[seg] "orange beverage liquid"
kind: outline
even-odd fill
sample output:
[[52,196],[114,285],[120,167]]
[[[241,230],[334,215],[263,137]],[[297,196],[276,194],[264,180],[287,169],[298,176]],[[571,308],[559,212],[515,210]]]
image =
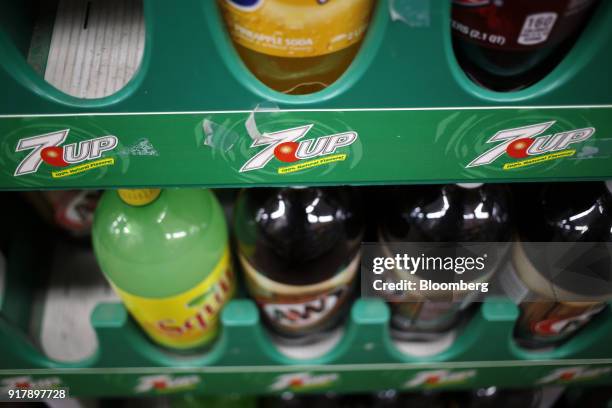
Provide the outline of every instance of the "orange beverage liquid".
[[257,78],[272,89],[289,94],[307,94],[322,90],[338,79],[350,65],[360,46],[368,26],[372,9],[375,0],[219,0],[219,4],[230,35],[240,56],[245,64]]

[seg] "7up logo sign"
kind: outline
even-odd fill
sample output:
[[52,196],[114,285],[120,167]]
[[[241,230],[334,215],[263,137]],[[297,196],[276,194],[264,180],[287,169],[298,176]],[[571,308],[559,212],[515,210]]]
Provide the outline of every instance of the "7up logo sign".
[[135,392],[140,393],[154,391],[165,393],[164,392],[182,391],[195,388],[200,381],[200,378],[196,375],[173,376],[169,375],[154,375],[141,377],[140,376],[138,384],[135,389]]
[[443,370],[435,370],[433,371],[427,371],[417,372],[414,376],[404,384],[404,388],[425,387],[434,387],[452,384],[464,383],[476,376],[476,371],[474,370],[455,371]]
[[602,377],[609,374],[612,370],[612,367],[596,367],[592,368],[588,367],[568,367],[554,370],[544,377],[540,379],[537,383],[540,384],[561,383],[565,383],[584,380],[590,380]]
[[535,164],[550,160],[572,156],[576,151],[570,148],[575,144],[586,141],[595,133],[596,129],[591,127],[566,131],[553,134],[543,134],[557,121],[551,121],[542,123],[499,131],[489,139],[486,143],[497,143],[496,145],[479,156],[469,163],[465,168],[471,168],[491,164],[499,158],[506,155],[520,161],[504,164],[504,170]]
[[110,135],[60,146],[65,142],[70,129],[63,130],[21,139],[18,142],[15,151],[20,152],[29,151],[26,157],[20,162],[15,171],[14,176],[20,176],[37,172],[41,164],[44,162],[51,166],[56,168],[67,167],[71,165],[95,159],[101,158],[103,153],[114,149],[118,145],[118,140],[116,136]]
[[308,160],[309,165],[302,167],[294,167],[295,171],[345,159],[347,155],[334,155],[338,149],[352,144],[358,139],[358,133],[350,131],[314,138],[302,140],[314,125],[309,124],[302,126],[270,133],[265,133],[253,141],[251,148],[265,147],[252,157],[241,167],[240,172],[246,172],[264,168],[267,164],[275,158],[284,163],[293,163]]
[[312,374],[304,372],[306,373],[290,373],[278,376],[272,385],[270,385],[270,390],[275,391],[280,391],[285,390],[296,391],[318,389],[327,387],[331,385],[339,379],[339,375],[335,373]]

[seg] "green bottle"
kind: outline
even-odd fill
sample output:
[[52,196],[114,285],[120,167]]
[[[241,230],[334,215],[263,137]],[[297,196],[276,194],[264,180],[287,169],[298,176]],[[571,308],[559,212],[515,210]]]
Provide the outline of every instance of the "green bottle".
[[176,349],[188,349],[208,345],[216,336],[219,330],[218,316],[222,307],[233,294],[235,286],[230,259],[227,228],[222,208],[212,192],[205,189],[140,189],[136,190],[108,190],[102,196],[95,213],[92,236],[94,249],[101,269],[123,301],[127,309],[148,335],[159,344]]

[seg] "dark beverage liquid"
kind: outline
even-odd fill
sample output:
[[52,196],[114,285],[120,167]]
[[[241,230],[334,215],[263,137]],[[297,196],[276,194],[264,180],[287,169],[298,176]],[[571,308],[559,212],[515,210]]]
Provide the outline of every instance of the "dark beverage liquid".
[[529,389],[501,389],[494,387],[482,388],[468,392],[458,393],[455,399],[453,406],[457,406],[469,408],[512,408],[516,407],[527,408],[535,408],[543,405],[543,394],[541,390],[537,388]]
[[338,397],[331,395],[319,395],[315,394],[311,395],[297,395],[287,392],[280,395],[274,396],[267,396],[260,399],[258,406],[262,408],[309,408],[313,407],[322,408],[336,408],[342,406],[338,400]]
[[305,342],[314,341],[326,331],[336,327],[346,315],[358,272],[360,247],[363,230],[363,216],[360,209],[360,200],[355,191],[349,188],[258,188],[242,190],[237,202],[235,212],[235,229],[239,256],[249,291],[259,306],[263,320],[273,333],[293,342]]
[[[452,243],[457,242],[507,242],[512,238],[509,223],[510,213],[505,188],[495,185],[467,184],[465,185],[444,185],[398,188],[389,193],[388,210],[381,212],[382,220],[380,231],[380,242]],[[410,340],[428,340],[455,327],[470,304],[469,295],[464,300],[456,301],[431,299],[389,303],[392,309],[391,328],[396,338]],[[489,265],[488,274],[492,274],[498,265]]]
[[[542,188],[526,187],[519,193],[529,199],[522,202],[518,219],[519,239],[513,250],[513,262],[517,279],[515,285],[522,286],[521,291],[530,294],[530,299],[520,304],[520,316],[515,328],[515,338],[520,345],[527,348],[548,348],[562,344],[605,308],[605,301],[612,298],[610,291],[612,256],[608,243],[612,242],[612,196],[605,182],[581,182],[577,183],[550,183]],[[547,245],[530,244],[530,242],[551,242]],[[567,243],[577,243],[573,247]],[[551,259],[560,261],[551,263]]]
[[454,0],[452,11],[452,30],[454,50],[457,60],[466,73],[477,83],[485,87],[499,91],[509,91],[524,88],[543,78],[559,63],[571,47],[586,24],[598,0]]

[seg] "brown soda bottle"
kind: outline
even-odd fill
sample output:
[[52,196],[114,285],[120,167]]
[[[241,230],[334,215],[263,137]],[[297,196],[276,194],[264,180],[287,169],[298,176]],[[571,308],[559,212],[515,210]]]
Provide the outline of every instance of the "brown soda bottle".
[[470,78],[484,87],[497,91],[507,91],[518,90],[529,86],[546,76],[562,59],[572,46],[589,19],[598,1],[594,0],[453,0],[452,9],[452,32],[454,51],[459,64]]
[[318,341],[339,325],[347,316],[358,275],[361,241],[364,228],[358,193],[350,188],[253,188],[243,190],[237,199],[234,218],[234,228],[238,249],[237,253],[245,276],[248,291],[259,307],[263,321],[279,341],[290,344],[305,344]]
[[369,23],[374,0],[218,0],[228,31],[243,62],[258,79],[271,88],[280,92],[291,94],[307,94],[322,90],[338,79],[350,65],[359,49]]
[[100,190],[57,190],[53,191],[32,191],[24,193],[25,197],[32,205],[40,216],[47,222],[78,241],[89,244],[95,209],[102,194]]
[[[500,256],[490,259],[483,275],[478,278],[483,281],[489,281],[502,263],[507,248],[505,243],[511,241],[510,212],[506,190],[500,185],[476,183],[398,187],[389,192],[387,205],[381,211],[381,221],[379,233],[379,240],[383,247],[390,247],[395,243],[416,243],[428,249],[428,243],[440,243],[451,245],[455,243],[500,243]],[[394,338],[406,341],[434,341],[459,326],[468,315],[474,298],[474,293],[442,293],[435,295],[414,290],[406,294],[407,298],[400,300],[392,299],[390,303],[391,311],[391,331]]]
[[517,221],[518,236],[512,252],[513,275],[504,276],[503,283],[508,293],[517,300],[525,299],[519,303],[520,313],[514,332],[515,340],[520,346],[530,349],[547,349],[557,347],[569,339],[605,309],[606,302],[612,299],[612,182],[575,182],[516,187],[516,194],[525,198],[519,201]]
[[534,408],[548,405],[543,402],[546,399],[542,389],[536,387],[532,388],[518,389],[501,389],[494,386],[484,388],[480,388],[470,391],[456,392],[452,397],[452,403],[448,405],[454,407],[477,408],[512,408],[516,407],[527,408]]

